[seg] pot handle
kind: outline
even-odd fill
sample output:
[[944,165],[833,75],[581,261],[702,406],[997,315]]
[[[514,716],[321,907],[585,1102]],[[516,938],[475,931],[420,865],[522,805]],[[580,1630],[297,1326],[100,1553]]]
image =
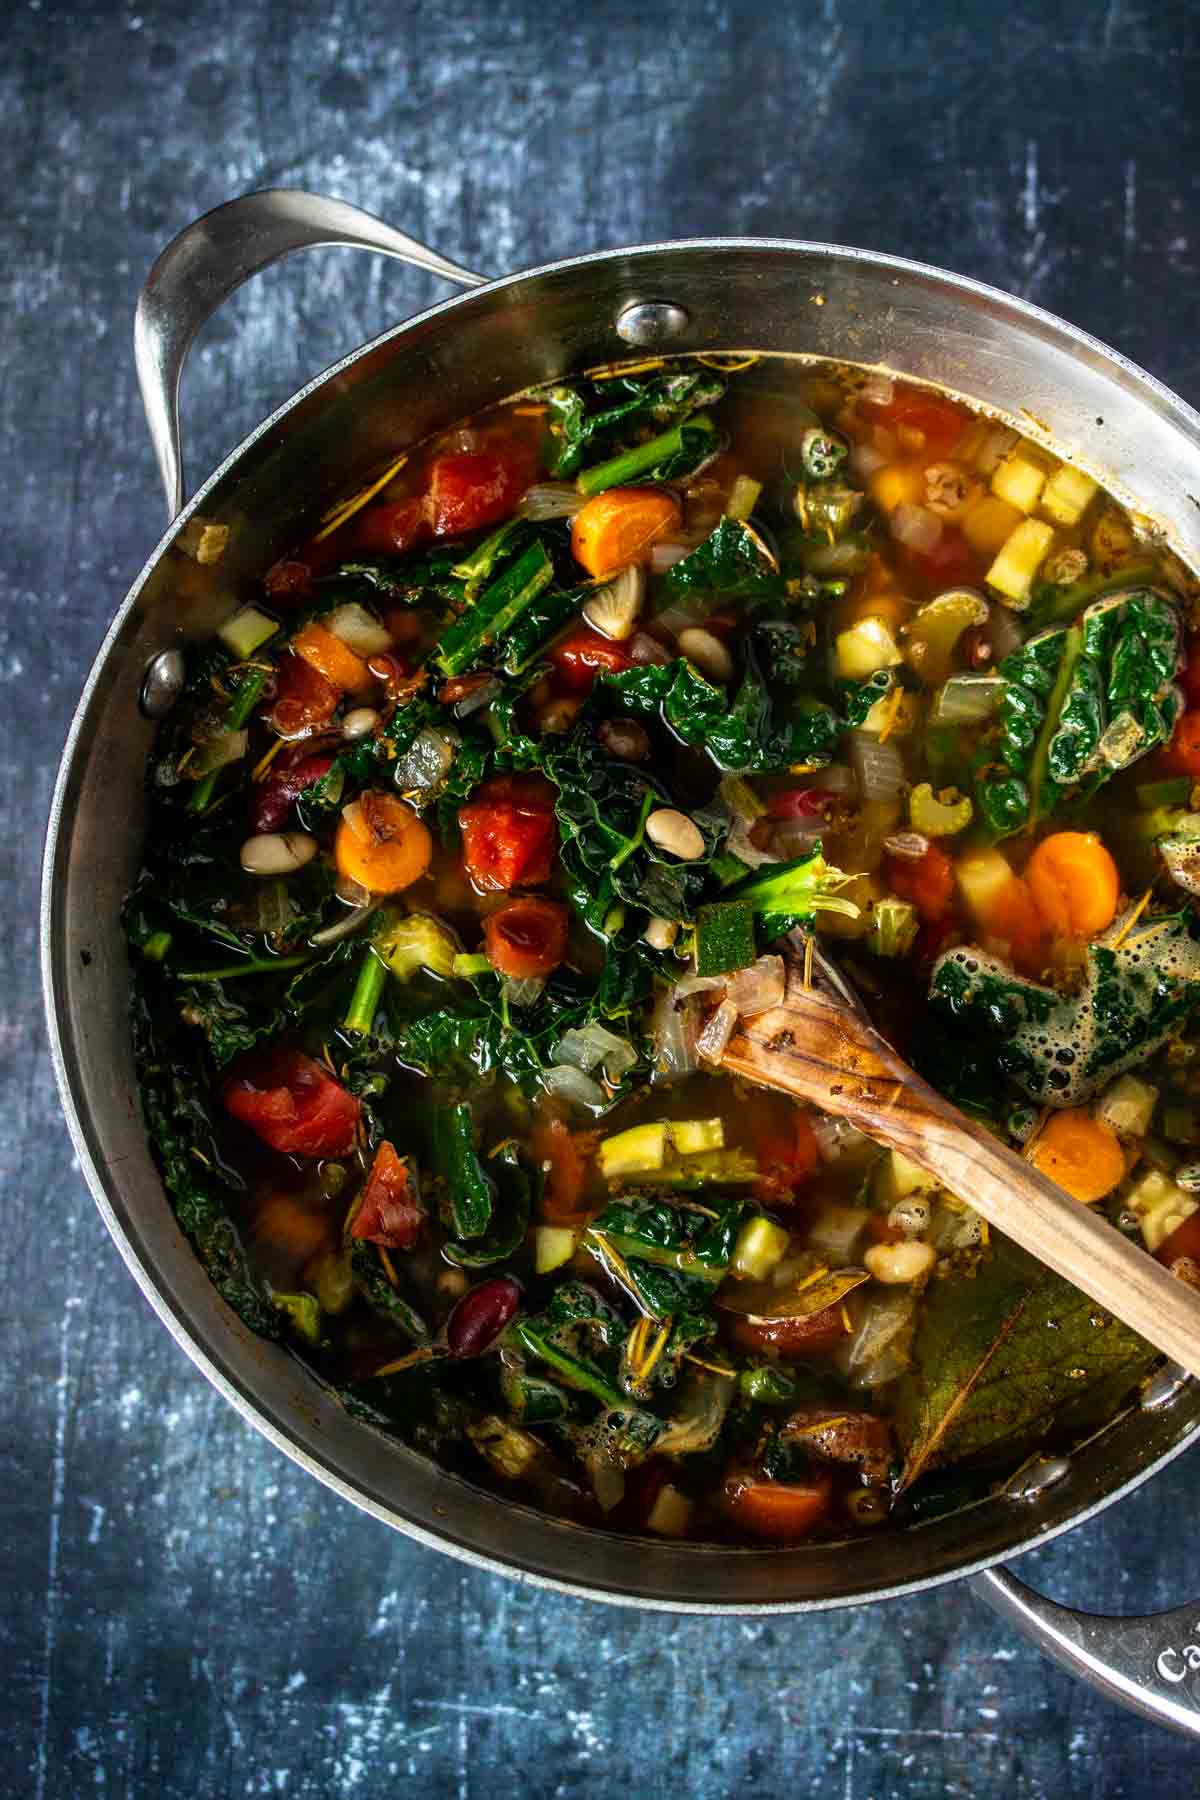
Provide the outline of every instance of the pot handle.
[[137,304],[134,330],[136,368],[153,447],[172,519],[185,504],[179,412],[179,389],[184,362],[197,331],[233,292],[253,276],[298,249],[339,246],[367,249],[395,258],[465,286],[479,286],[489,279],[446,259],[363,210],[341,200],[288,189],[266,189],[220,205],[184,229],[160,255],[150,271]]
[[1200,1603],[1150,1615],[1125,1618],[1079,1612],[1045,1598],[1004,1569],[993,1567],[971,1578],[970,1585],[976,1596],[1011,1623],[1041,1651],[1115,1701],[1160,1724],[1200,1740]]

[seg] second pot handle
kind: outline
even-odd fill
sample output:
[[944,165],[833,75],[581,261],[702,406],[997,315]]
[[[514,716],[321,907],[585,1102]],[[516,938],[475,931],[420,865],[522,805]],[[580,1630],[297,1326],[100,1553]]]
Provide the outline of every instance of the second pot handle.
[[185,228],[159,256],[146,279],[135,313],[135,359],[152,443],[172,519],[181,509],[185,499],[179,414],[179,386],[185,360],[197,331],[230,295],[247,280],[288,255],[305,248],[342,246],[366,249],[398,259],[465,286],[479,286],[488,279],[438,255],[421,243],[347,202],[298,190],[266,189],[224,203]]
[[1159,1724],[1200,1740],[1200,1603],[1146,1616],[1123,1618],[1080,1612],[1047,1599],[1003,1569],[992,1568],[971,1578],[972,1591],[1056,1662],[1118,1702]]

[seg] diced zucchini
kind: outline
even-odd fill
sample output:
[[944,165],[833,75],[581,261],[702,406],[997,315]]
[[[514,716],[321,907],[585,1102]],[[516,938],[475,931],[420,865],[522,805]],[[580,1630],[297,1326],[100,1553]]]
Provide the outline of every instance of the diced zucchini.
[[692,1502],[672,1485],[666,1484],[660,1489],[646,1521],[647,1529],[659,1535],[675,1538],[684,1536],[689,1528],[692,1512]]
[[872,1182],[873,1197],[878,1205],[889,1210],[901,1200],[913,1195],[934,1192],[938,1186],[936,1180],[924,1170],[894,1149],[881,1158],[873,1173]]
[[218,630],[216,635],[235,657],[241,660],[247,659],[280,630],[280,624],[252,605],[240,607]]
[[368,609],[356,602],[346,602],[334,608],[321,622],[357,655],[363,658],[381,654],[389,650],[394,642],[392,635]]
[[955,873],[961,894],[968,910],[976,920],[984,921],[993,914],[999,897],[1013,879],[1012,868],[998,849],[990,848],[975,852],[958,860],[955,867]]
[[669,1141],[667,1122],[659,1121],[630,1128],[602,1141],[597,1152],[601,1173],[608,1180],[623,1176],[654,1172],[662,1169],[666,1161]]
[[1060,526],[1070,526],[1077,523],[1098,490],[1098,485],[1091,477],[1065,463],[1057,469],[1048,482],[1041,497],[1041,510],[1047,517]]
[[741,521],[749,519],[754,510],[762,490],[762,484],[750,477],[740,473],[735,481],[726,506],[726,516]]
[[865,940],[865,948],[877,955],[887,957],[905,956],[914,943],[919,929],[919,918],[914,905],[910,902],[889,897],[877,901],[870,912],[869,928]]
[[421,968],[448,979],[454,972],[458,946],[448,927],[432,916],[415,914],[403,917],[385,926],[372,940],[374,949],[391,973],[402,980],[407,980]]
[[685,1191],[691,1191],[714,1185],[744,1185],[758,1181],[761,1172],[756,1157],[740,1149],[722,1149],[681,1157],[677,1161],[669,1162],[660,1170],[643,1178],[647,1185]]
[[1036,507],[1047,481],[1048,469],[1046,460],[1035,449],[1020,443],[999,465],[992,476],[991,487],[993,494],[1027,515]]
[[1053,528],[1041,521],[1027,517],[1011,534],[1002,547],[986,576],[987,584],[1018,609],[1027,604],[1033,580],[1053,541]]
[[1200,1203],[1182,1190],[1164,1172],[1153,1170],[1142,1177],[1125,1198],[1124,1207],[1137,1217],[1147,1249],[1153,1254],[1181,1223],[1198,1210]]
[[767,1277],[783,1257],[790,1241],[790,1232],[764,1216],[760,1215],[745,1221],[736,1238],[728,1273],[738,1279],[762,1281]]
[[971,547],[978,555],[994,557],[1022,519],[1021,511],[993,494],[987,494],[967,510],[961,521],[961,529]]
[[747,967],[755,961],[757,955],[753,908],[748,904],[725,902],[702,907],[697,911],[695,945],[697,973],[705,977],[731,973]]
[[969,797],[958,795],[958,789],[947,789],[935,797],[930,783],[919,783],[912,791],[909,802],[911,823],[914,831],[926,836],[936,838],[952,836],[963,830],[970,824],[973,814],[973,803]]
[[1100,1098],[1094,1109],[1095,1117],[1122,1139],[1141,1138],[1148,1133],[1158,1098],[1158,1089],[1133,1074],[1125,1074],[1118,1078]]
[[725,1138],[723,1120],[718,1117],[707,1119],[670,1121],[667,1126],[670,1142],[679,1154],[684,1156],[725,1148]]
[[319,1302],[311,1293],[304,1292],[286,1293],[276,1292],[272,1294],[273,1304],[287,1315],[290,1324],[299,1336],[312,1345],[319,1345],[321,1338],[321,1312]]
[[538,1226],[534,1235],[534,1250],[535,1272],[540,1275],[549,1273],[565,1264],[573,1256],[579,1240],[579,1233],[568,1228]]
[[837,672],[841,678],[852,680],[862,680],[879,670],[897,666],[902,660],[902,655],[890,628],[881,617],[868,616],[837,636],[836,643]]

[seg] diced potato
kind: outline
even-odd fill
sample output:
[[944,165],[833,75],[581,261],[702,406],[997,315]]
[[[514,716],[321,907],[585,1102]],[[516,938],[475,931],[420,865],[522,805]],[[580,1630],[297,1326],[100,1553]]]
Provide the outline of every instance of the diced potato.
[[843,679],[862,680],[879,670],[897,666],[903,659],[890,627],[880,618],[872,616],[863,619],[849,629],[839,634],[836,641],[836,656],[838,672]]
[[915,1194],[932,1193],[939,1185],[933,1177],[899,1152],[892,1150],[882,1157],[873,1174],[872,1189],[877,1204],[889,1210],[901,1200]]
[[1010,865],[999,850],[989,847],[959,859],[955,866],[955,873],[961,895],[968,910],[976,920],[986,921],[993,913],[1000,895],[1014,878]]
[[534,1235],[535,1272],[540,1275],[549,1273],[565,1264],[573,1256],[579,1240],[579,1233],[568,1228],[538,1226]]
[[760,1215],[747,1221],[741,1228],[736,1240],[728,1272],[737,1279],[752,1280],[764,1280],[781,1260],[789,1244],[790,1235],[787,1229]]
[[1147,1249],[1153,1254],[1181,1223],[1198,1210],[1199,1202],[1177,1186],[1164,1172],[1153,1170],[1143,1176],[1125,1198],[1125,1207],[1137,1217]]
[[991,486],[993,494],[1009,503],[1025,514],[1031,513],[1039,501],[1046,483],[1049,470],[1046,459],[1029,445],[1020,444],[999,464],[992,477]]
[[682,1537],[688,1530],[692,1512],[692,1505],[689,1499],[673,1486],[667,1483],[661,1488],[647,1519],[647,1528],[658,1535],[670,1537]]
[[885,513],[891,513],[900,503],[923,504],[925,496],[925,476],[923,466],[917,462],[898,462],[883,466],[871,476],[868,484],[871,495],[878,507]]
[[1019,524],[1006,541],[986,575],[987,584],[1018,609],[1027,604],[1032,583],[1053,542],[1054,531],[1048,524],[1029,518]]
[[1116,1080],[1100,1098],[1094,1109],[1095,1117],[1122,1139],[1143,1137],[1148,1133],[1158,1098],[1158,1089],[1133,1074],[1125,1074]]
[[962,531],[972,549],[981,556],[995,556],[1024,516],[1017,508],[994,495],[987,494],[966,512],[961,522]]
[[1048,482],[1041,497],[1041,509],[1045,516],[1061,526],[1069,526],[1077,523],[1098,490],[1098,484],[1089,476],[1079,470],[1065,464],[1057,469]]
[[666,1162],[668,1142],[668,1125],[664,1120],[630,1128],[601,1142],[598,1151],[600,1170],[605,1179],[661,1170]]
[[675,1149],[680,1155],[687,1155],[725,1148],[724,1121],[719,1117],[707,1119],[669,1121],[667,1127],[669,1138]]

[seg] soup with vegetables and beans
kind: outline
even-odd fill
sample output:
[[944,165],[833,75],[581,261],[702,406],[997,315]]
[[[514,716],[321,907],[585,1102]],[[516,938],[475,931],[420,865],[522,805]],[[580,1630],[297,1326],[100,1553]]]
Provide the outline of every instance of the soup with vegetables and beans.
[[880,1027],[940,1090],[1192,1284],[1200,1284],[1200,950],[1191,909],[1200,869],[1200,639],[1189,640],[1196,584],[1087,474],[946,394],[876,372],[769,358],[626,364],[524,395],[413,451],[270,570],[209,643],[192,646],[186,690],[153,749],[144,872],[126,905],[136,1050],[148,1130],[176,1214],[225,1300],[258,1332],[286,1339],[351,1410],[470,1479],[580,1523],[667,1537],[789,1545],[944,1511],[982,1494],[1046,1441],[1068,1442],[1104,1423],[1136,1390],[1155,1354],[910,1164],[839,1122],[722,1074],[719,1060],[737,1019],[770,1009],[815,933],[858,986]]

